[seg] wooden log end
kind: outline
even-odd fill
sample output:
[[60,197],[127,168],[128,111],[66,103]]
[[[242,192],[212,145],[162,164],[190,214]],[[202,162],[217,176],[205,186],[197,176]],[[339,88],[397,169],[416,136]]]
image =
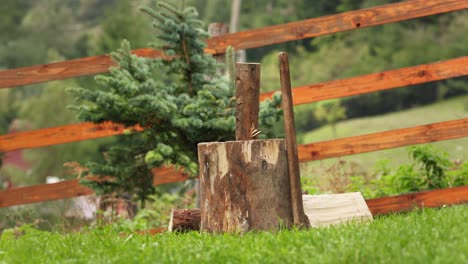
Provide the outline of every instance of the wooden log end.
[[170,221],[168,227],[168,232],[177,232],[200,231],[200,224],[201,216],[200,209],[194,208],[196,209],[173,209],[171,215]]

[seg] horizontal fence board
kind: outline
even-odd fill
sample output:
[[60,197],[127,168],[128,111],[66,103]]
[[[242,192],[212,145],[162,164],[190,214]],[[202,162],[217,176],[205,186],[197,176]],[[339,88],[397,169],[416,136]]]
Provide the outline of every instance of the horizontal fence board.
[[[0,151],[6,152],[19,149],[44,147],[58,144],[74,142],[91,139],[106,137],[123,134],[126,129],[123,125],[107,122],[100,124],[86,123],[81,123],[56,127],[42,129],[30,131],[7,134],[0,136]],[[133,129],[139,131],[143,130],[140,126],[135,126],[127,129]]]
[[428,191],[426,191],[394,196],[371,199],[365,200],[373,216],[374,215],[378,215],[401,212],[409,211],[416,208],[434,208],[441,207],[444,205],[452,205],[468,203],[468,186],[463,186],[457,187]]
[[304,162],[356,154],[406,146],[459,138],[468,137],[468,118],[412,127],[364,135],[350,137],[308,144],[298,145],[299,162]]
[[[95,56],[59,62],[47,64],[32,66],[0,71],[0,88],[12,88],[18,86],[51,81],[97,74],[107,72],[111,66],[115,66],[115,64],[109,55],[98,55],[100,56]],[[155,50],[151,48],[134,49],[132,52],[139,56],[151,58],[161,57],[166,58],[163,52],[159,50]]]
[[[236,49],[242,49],[253,48],[307,38],[330,34],[338,32],[390,23],[427,16],[461,10],[468,8],[468,2],[464,0],[414,0],[343,13],[316,18],[234,33],[207,39],[206,53],[217,54],[224,53],[227,46],[232,46]],[[0,88],[10,88],[18,86],[43,82],[96,74],[105,72],[114,64],[107,55],[96,56],[42,65],[13,69],[0,72]],[[133,51],[137,54],[145,57],[163,57],[162,51],[146,48]]]
[[91,189],[79,184],[78,180],[69,180],[50,184],[43,184],[31,186],[15,188],[6,190],[0,192],[0,208],[18,205],[41,202],[54,200],[65,199],[85,195],[89,195],[94,193]]
[[[365,75],[315,84],[296,87],[292,90],[293,94],[293,101],[294,105],[298,105],[332,99],[358,95],[379,91],[424,83],[458,77],[468,75],[468,56],[433,63],[414,66]],[[272,96],[275,92],[262,93],[259,99],[263,100]]]
[[[330,99],[373,92],[381,90],[396,88],[407,85],[418,84],[461,76],[468,75],[468,56],[449,60],[388,71],[333,81],[293,88],[293,104],[297,105]],[[124,130],[123,126],[115,124],[109,122],[102,125],[87,123],[75,124],[4,135],[0,135],[0,151],[9,151],[26,148],[34,148],[98,138],[122,134]],[[260,95],[261,101],[269,98],[275,92],[267,92]]]
[[214,53],[222,53],[228,46],[232,46],[237,49],[245,49],[258,47],[319,36],[361,28],[374,26],[438,14],[460,10],[468,8],[468,2],[465,0],[412,0],[354,11],[304,20],[278,25],[249,30],[211,38],[208,41],[208,49]]
[[[50,184],[42,184],[16,188],[0,191],[0,208],[18,205],[42,202],[56,200],[71,198],[86,195],[94,194],[93,190],[80,184],[78,180],[74,179],[75,180],[68,180]],[[180,171],[176,171],[172,168],[157,168],[153,169],[154,178],[153,183],[155,185],[167,184],[168,183],[182,182],[188,179],[188,176]]]

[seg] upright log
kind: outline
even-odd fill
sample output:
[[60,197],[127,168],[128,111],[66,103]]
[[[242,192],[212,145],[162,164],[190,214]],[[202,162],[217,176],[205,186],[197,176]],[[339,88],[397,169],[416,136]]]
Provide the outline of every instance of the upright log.
[[291,199],[285,143],[283,139],[275,139],[271,140],[258,140],[204,143],[198,144],[198,154],[200,174],[201,230],[212,233],[227,232],[238,232],[242,233],[252,230],[277,230],[282,226],[290,227],[293,222],[291,206]]
[[258,121],[259,107],[260,85],[260,64],[256,63],[236,63],[236,140],[243,140],[256,139],[258,135]]
[[280,76],[282,95],[282,104],[284,115],[284,123],[286,139],[289,171],[289,176],[291,189],[290,190],[291,194],[293,218],[294,218],[294,224],[299,227],[306,227],[310,226],[309,220],[304,211],[301,188],[300,175],[296,135],[292,98],[290,75],[288,57],[287,53],[281,52],[279,55],[279,60]]

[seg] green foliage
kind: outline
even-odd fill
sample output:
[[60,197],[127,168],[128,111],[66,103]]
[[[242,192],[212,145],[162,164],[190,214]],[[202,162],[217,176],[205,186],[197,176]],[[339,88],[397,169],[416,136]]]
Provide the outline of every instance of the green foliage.
[[341,104],[339,99],[330,101],[319,103],[314,113],[315,117],[318,121],[324,122],[326,124],[331,125],[333,132],[335,139],[337,135],[336,128],[336,124],[337,122],[346,118],[346,110]]
[[[172,56],[172,60],[143,58],[132,55],[129,41],[123,41],[121,49],[111,55],[118,63],[118,67],[112,68],[109,76],[98,76],[95,81],[101,89],[95,90],[78,88],[68,89],[84,104],[71,107],[77,111],[79,119],[97,123],[110,121],[130,127],[138,124],[146,129],[142,132],[130,131],[120,136],[118,142],[105,153],[106,163],[90,163],[86,165],[91,174],[103,176],[112,175],[116,180],[102,182],[82,181],[100,194],[114,192],[122,193],[126,192],[134,194],[143,201],[153,192],[151,168],[169,165],[181,167],[190,175],[194,176],[198,174],[197,147],[198,142],[224,141],[234,138],[235,120],[234,112],[235,106],[233,88],[228,78],[218,73],[216,62],[211,56],[204,53],[206,33],[195,9],[190,7],[181,10],[162,2],[158,2],[158,11],[148,8],[140,9],[154,19],[153,25],[158,39],[163,42],[163,48],[167,56]],[[271,125],[275,118],[280,100],[276,99],[262,104],[260,112],[263,125]]]
[[[112,222],[112,227],[120,232],[134,232],[140,230],[147,230],[153,228],[167,227],[170,220],[172,209],[177,208],[195,208],[195,190],[186,191],[187,188],[182,188],[179,192],[173,193],[158,191],[154,194],[149,196],[145,208],[138,211],[137,215],[132,219],[122,219],[113,223]],[[189,188],[189,185],[184,186]]]
[[136,9],[136,5],[142,4],[129,0],[118,0],[112,5],[107,5],[104,15],[100,24],[102,34],[95,35],[89,44],[93,54],[104,54],[119,48],[122,39],[126,39],[130,41],[135,48],[144,48],[153,38],[151,35],[146,33],[151,30],[151,26],[140,13]]
[[443,188],[468,185],[468,162],[455,164],[450,161],[447,153],[438,150],[428,145],[409,147],[409,154],[413,162],[399,167],[394,171],[389,168],[387,160],[383,160],[376,165],[376,172],[378,179],[367,181],[361,176],[355,176],[351,178],[352,183],[348,187],[348,191],[361,191],[365,197],[379,197],[406,193],[426,190],[430,190]]

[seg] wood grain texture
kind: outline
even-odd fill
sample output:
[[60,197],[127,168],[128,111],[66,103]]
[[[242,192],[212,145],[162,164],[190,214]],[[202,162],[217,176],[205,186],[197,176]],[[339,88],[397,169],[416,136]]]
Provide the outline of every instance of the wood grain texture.
[[106,122],[101,124],[85,123],[81,123],[69,125],[48,128],[30,131],[7,134],[0,136],[0,151],[4,152],[27,148],[35,148],[66,143],[74,142],[111,136],[123,134],[127,130],[143,131],[143,128],[139,126],[135,126],[130,128],[126,128],[122,125],[109,122]]
[[200,231],[201,214],[201,210],[197,208],[192,209],[180,209],[172,210],[171,216],[167,231],[172,232],[181,232],[196,231]]
[[254,130],[258,129],[260,82],[260,77],[261,65],[257,63],[236,63],[236,92],[235,90],[236,104],[235,114],[236,116],[236,140],[248,140],[257,138],[257,136],[251,136]]
[[288,54],[282,51],[279,55],[279,71],[282,95],[282,104],[284,119],[284,128],[286,140],[286,145],[288,161],[288,167],[291,197],[294,225],[298,227],[309,227],[310,223],[308,218],[304,212],[304,207],[302,197],[300,174],[296,136],[294,113],[294,109],[292,101],[291,83]]
[[290,227],[293,223],[293,216],[291,206],[291,198],[288,171],[288,164],[286,156],[285,141],[281,139],[272,139],[270,140],[258,140],[200,143],[198,147],[198,155],[200,176],[200,192],[201,230],[210,233],[222,233],[226,232],[243,233],[254,230],[277,230],[281,226]]
[[215,37],[208,40],[208,50],[213,53],[219,53],[224,51],[228,46],[232,46],[238,49],[245,49],[258,47],[319,36],[345,31],[390,23],[437,14],[461,10],[468,8],[468,1],[464,0],[412,0],[365,9],[326,16],[272,26],[235,33],[220,37]]
[[33,186],[22,187],[6,190],[0,192],[0,208],[3,207],[40,202],[70,198],[85,195],[89,195],[94,193],[92,190],[79,184],[78,180],[69,180],[56,183],[35,185]]
[[[232,46],[238,50],[258,47],[329,34],[344,31],[390,23],[427,16],[461,10],[468,8],[468,2],[464,0],[414,0],[343,13],[278,25],[234,33],[208,39],[206,52],[212,54],[223,54],[228,46]],[[107,55],[96,56],[42,65],[13,69],[0,72],[0,88],[10,88],[22,85],[38,83],[106,72],[114,64]],[[137,54],[145,57],[160,57],[164,55],[162,51],[145,48],[133,51]]]
[[459,187],[448,188],[437,190],[419,192],[395,196],[385,197],[365,200],[372,214],[377,215],[409,211],[416,208],[434,208],[441,207],[445,205],[452,205],[468,203],[468,186],[463,186]]
[[[109,71],[109,68],[116,65],[109,55],[98,55],[100,56],[95,56],[71,60],[47,64],[32,66],[0,71],[0,88],[12,88],[18,86],[70,78],[97,74]],[[165,58],[170,58],[161,51],[150,48],[143,48],[131,51],[135,54],[142,57],[154,58],[158,57]]]
[[372,215],[361,193],[359,192],[353,192],[351,193],[330,194],[314,195],[303,195],[304,207],[305,212],[310,221],[311,227],[322,227],[332,225],[345,223],[353,221],[372,221],[373,219]]
[[438,141],[460,138],[468,136],[468,118],[425,125],[370,134],[350,137],[333,140],[301,145],[298,146],[299,160],[303,162],[343,156],[375,151],[405,146],[414,145]]
[[[468,75],[468,56],[437,62],[381,72],[338,80],[331,81],[297,87],[293,88],[293,101],[294,105],[298,105],[338,98],[359,95],[379,91],[430,82]],[[260,96],[260,100],[271,98],[275,91],[271,92],[263,93]]]
[[[0,208],[17,205],[41,202],[64,199],[85,195],[89,195],[94,193],[94,191],[87,187],[79,184],[79,180],[69,180],[50,184],[42,184],[24,187],[15,188],[7,190],[0,191]],[[153,184],[158,185],[169,183],[180,182],[187,180],[188,176],[180,171],[176,171],[171,168],[153,168],[154,179]]]

